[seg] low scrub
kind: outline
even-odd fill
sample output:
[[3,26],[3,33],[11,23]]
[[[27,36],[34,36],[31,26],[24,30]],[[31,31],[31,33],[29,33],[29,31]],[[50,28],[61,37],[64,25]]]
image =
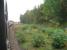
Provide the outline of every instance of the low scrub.
[[17,39],[20,44],[26,42],[25,36],[21,33],[18,33],[17,35]]
[[32,42],[33,46],[36,47],[43,47],[45,44],[44,37],[42,36],[34,36]]
[[52,44],[53,48],[57,49],[61,49],[65,47],[65,45],[63,41],[62,40],[62,39],[55,38]]

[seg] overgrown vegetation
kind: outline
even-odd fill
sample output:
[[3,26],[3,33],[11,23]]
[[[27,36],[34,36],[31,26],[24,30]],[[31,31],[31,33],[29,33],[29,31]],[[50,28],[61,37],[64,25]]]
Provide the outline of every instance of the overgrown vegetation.
[[35,47],[43,47],[45,45],[45,41],[43,36],[39,35],[33,37],[32,45]]
[[60,49],[65,47],[65,45],[63,40],[64,39],[60,37],[60,39],[58,38],[54,38],[53,41],[52,46],[56,49]]
[[[37,50],[38,49],[39,50],[39,49],[44,50],[48,50],[48,46],[49,47],[51,47],[49,49],[54,50],[57,49],[64,49],[65,48],[66,49],[67,48],[66,45],[67,43],[65,43],[67,40],[67,35],[64,31],[64,30],[60,28],[49,27],[45,27],[42,25],[38,25],[32,24],[28,25],[30,24],[24,24],[22,25],[23,24],[19,25],[16,29],[17,29],[16,34],[17,36],[18,34],[17,38],[19,39],[17,40],[21,42],[19,42],[22,49],[23,48],[30,50],[34,50],[32,49]],[[20,37],[21,37],[21,38],[20,39]],[[47,47],[47,48],[46,49],[46,47]],[[41,49],[41,48],[42,48],[43,49]],[[51,48],[52,48],[53,49],[51,49]]]
[[65,50],[67,50],[67,34],[66,33],[67,29],[64,28],[67,27],[67,0],[45,0],[44,3],[37,7],[39,8],[36,8],[36,7],[32,10],[28,10],[23,16],[21,13],[20,18],[21,23],[24,23],[20,25],[15,29],[17,29],[16,32],[18,40],[20,44],[21,48],[25,48],[27,50],[62,50],[60,49]]

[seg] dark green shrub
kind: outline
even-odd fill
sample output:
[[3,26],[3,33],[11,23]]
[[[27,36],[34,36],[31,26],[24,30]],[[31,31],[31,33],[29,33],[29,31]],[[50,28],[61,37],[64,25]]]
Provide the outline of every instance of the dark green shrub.
[[37,36],[35,37],[34,35],[33,40],[33,42],[32,43],[34,47],[43,47],[45,44],[44,37],[42,36]]
[[35,29],[39,28],[35,25],[32,25],[31,28]]
[[21,33],[18,33],[17,35],[17,39],[20,44],[26,42],[25,36]]
[[53,31],[51,35],[52,39],[53,39],[53,43],[52,44],[53,48],[60,49],[61,49],[65,47],[64,40],[65,42],[65,38],[64,31],[61,29],[57,28],[54,30]]
[[41,29],[42,32],[45,33],[45,29]]
[[55,38],[52,44],[53,48],[57,49],[61,49],[65,47],[65,45],[63,41],[62,40],[62,39]]
[[21,37],[21,35],[18,39],[19,44],[20,43],[24,43],[26,40],[24,36]]
[[27,26],[23,26],[22,29],[22,31],[26,30],[28,27]]

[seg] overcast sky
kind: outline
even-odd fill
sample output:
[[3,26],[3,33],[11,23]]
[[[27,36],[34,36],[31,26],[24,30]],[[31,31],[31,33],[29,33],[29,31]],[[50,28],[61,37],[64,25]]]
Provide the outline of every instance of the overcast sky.
[[34,8],[34,7],[39,5],[44,2],[42,1],[44,0],[7,0],[8,8],[8,19],[10,20],[14,20],[12,21],[18,22],[19,20],[20,14],[23,14],[27,11],[25,10],[30,10]]

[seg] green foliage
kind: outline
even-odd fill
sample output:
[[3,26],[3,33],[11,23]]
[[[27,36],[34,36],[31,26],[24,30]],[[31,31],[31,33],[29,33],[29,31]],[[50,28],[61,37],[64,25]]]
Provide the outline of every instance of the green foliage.
[[64,35],[64,30],[59,28],[48,28],[47,27],[46,32],[48,32],[48,35],[52,37],[53,41],[52,46],[54,47],[52,48],[59,49],[66,47],[65,46],[64,42],[67,41],[67,37],[66,39],[67,36]]
[[52,46],[56,49],[61,49],[65,47],[64,40],[62,37],[58,38],[57,37],[52,40],[54,40],[52,44]]
[[45,4],[44,2],[45,8],[46,13],[45,11],[46,15],[51,15],[49,16],[53,15],[56,16],[61,14],[59,14],[61,10],[61,0],[46,0]]
[[45,44],[44,37],[40,35],[38,36],[39,35],[33,37],[33,42],[32,43],[34,47],[43,47]]
[[42,25],[28,24],[24,24],[20,26],[19,26],[16,31],[17,38],[22,48],[24,48],[26,46],[27,49],[28,47],[28,50],[33,50],[33,48],[36,50],[37,50],[36,48],[38,48],[38,49],[39,50],[39,49],[43,48],[43,50],[48,50],[49,49],[53,50],[58,49],[64,49],[66,47],[67,41],[66,43],[67,39],[67,34],[65,34],[64,30],[60,28],[52,27],[46,27]]
[[46,1],[37,8],[36,7],[32,10],[28,10],[24,15],[20,15],[20,19],[21,23],[30,24],[42,24],[49,25],[49,23],[53,25],[58,25],[56,26],[63,25],[67,25],[66,22],[67,24],[67,19],[66,21],[67,17],[66,18],[67,14],[66,16],[67,12],[66,14],[67,10],[67,7],[64,5],[67,5],[66,3],[67,1],[65,0],[44,0]]
[[[26,24],[28,25],[24,25],[23,26],[23,27],[18,28],[20,29],[17,38],[18,36],[18,39],[23,46],[22,42],[25,41],[25,35],[28,43],[33,43],[31,45],[35,46],[33,47],[38,47],[39,48],[45,45],[45,42],[48,41],[52,43],[48,44],[46,42],[47,47],[51,45],[54,49],[61,49],[65,47],[65,46],[64,42],[67,41],[67,34],[63,34],[65,33],[63,29],[59,27],[63,26],[67,26],[67,5],[66,7],[67,3],[66,4],[67,1],[65,0],[44,0],[45,2],[39,6],[38,7],[37,9],[36,7],[31,10],[25,11],[27,12],[23,15],[20,15],[20,19],[21,23]],[[44,42],[44,37],[46,37],[46,39]],[[34,36],[32,39],[33,34]],[[48,27],[51,26],[53,27]],[[43,35],[45,36],[40,36]],[[29,25],[27,24],[31,24]],[[51,38],[51,42],[50,40]],[[34,48],[33,50],[35,50]],[[48,50],[47,48],[46,50]]]
[[57,49],[60,49],[65,47],[64,41],[66,41],[65,38],[66,36],[67,38],[67,36],[64,35],[64,31],[61,29],[58,28],[54,30],[53,31],[51,35],[53,39],[53,41],[52,46]]
[[25,36],[21,33],[20,32],[16,34],[18,42],[21,44],[21,43],[25,43],[26,41]]

